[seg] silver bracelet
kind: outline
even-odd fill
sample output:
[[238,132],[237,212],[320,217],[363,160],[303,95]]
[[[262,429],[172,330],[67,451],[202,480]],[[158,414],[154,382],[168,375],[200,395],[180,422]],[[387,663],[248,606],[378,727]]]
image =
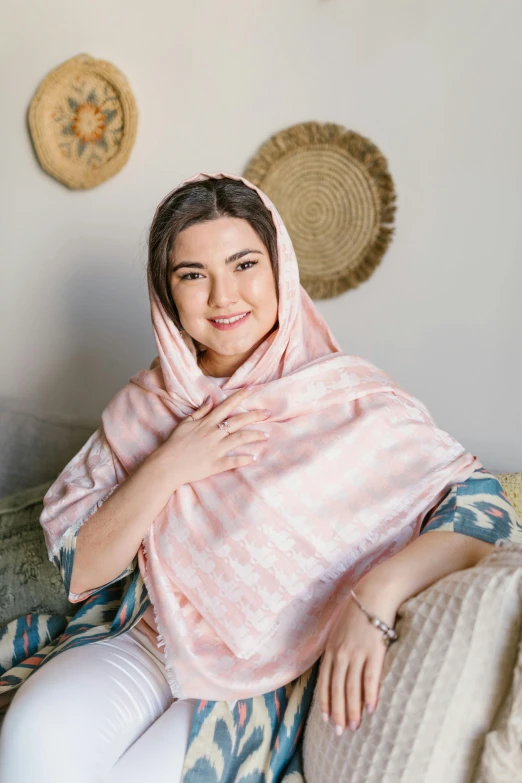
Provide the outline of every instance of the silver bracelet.
[[377,616],[373,615],[365,608],[352,589],[351,592],[351,596],[359,608],[366,616],[371,624],[383,633],[383,643],[388,646],[399,638],[395,630],[382,621]]

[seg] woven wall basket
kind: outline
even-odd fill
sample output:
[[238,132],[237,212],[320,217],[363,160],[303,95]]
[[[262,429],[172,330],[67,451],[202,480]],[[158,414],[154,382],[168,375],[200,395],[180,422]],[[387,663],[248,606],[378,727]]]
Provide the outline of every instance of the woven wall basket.
[[39,86],[29,108],[29,127],[36,153],[43,169],[64,184],[73,189],[91,188],[105,181],[117,173],[127,162],[135,140],[138,114],[135,101],[126,78],[116,67],[105,61],[95,59],[86,54],[81,54],[65,62],[46,76]]
[[395,188],[384,156],[370,140],[337,124],[309,122],[288,128],[271,137],[259,150],[246,169],[245,177],[265,192],[278,208],[291,236],[299,264],[301,282],[312,298],[321,299],[338,295],[368,279],[382,258],[391,240],[395,210]]

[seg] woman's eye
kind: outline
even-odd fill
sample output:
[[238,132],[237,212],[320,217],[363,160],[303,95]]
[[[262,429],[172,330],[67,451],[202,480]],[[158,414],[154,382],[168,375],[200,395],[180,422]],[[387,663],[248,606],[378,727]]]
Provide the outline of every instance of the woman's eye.
[[[252,267],[256,265],[259,262],[255,260],[247,260],[237,265],[236,270],[243,271]],[[204,277],[199,273],[194,272],[192,273],[188,273],[181,275],[180,279],[190,281],[198,279],[200,277]]]
[[198,273],[188,273],[186,274],[181,276],[181,279],[184,280],[192,280],[197,278],[197,276],[202,276]]

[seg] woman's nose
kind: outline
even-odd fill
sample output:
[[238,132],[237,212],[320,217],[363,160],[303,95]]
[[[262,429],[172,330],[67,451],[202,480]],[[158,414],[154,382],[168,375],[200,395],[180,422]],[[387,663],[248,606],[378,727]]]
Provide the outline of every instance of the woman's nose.
[[209,305],[213,307],[223,307],[238,301],[237,287],[234,280],[229,278],[231,277],[227,275],[220,279],[215,279],[213,280],[209,296]]

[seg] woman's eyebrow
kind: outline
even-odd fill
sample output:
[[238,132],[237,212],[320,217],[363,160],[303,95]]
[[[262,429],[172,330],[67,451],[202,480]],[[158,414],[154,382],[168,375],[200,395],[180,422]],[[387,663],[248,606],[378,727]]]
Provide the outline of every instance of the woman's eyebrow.
[[[235,253],[225,260],[225,264],[233,263],[241,258],[246,255],[252,253],[263,254],[262,251],[253,249],[244,249]],[[184,261],[177,264],[171,268],[171,273],[175,273],[178,269],[186,267],[202,269],[206,269],[206,265],[200,262],[190,261]]]

